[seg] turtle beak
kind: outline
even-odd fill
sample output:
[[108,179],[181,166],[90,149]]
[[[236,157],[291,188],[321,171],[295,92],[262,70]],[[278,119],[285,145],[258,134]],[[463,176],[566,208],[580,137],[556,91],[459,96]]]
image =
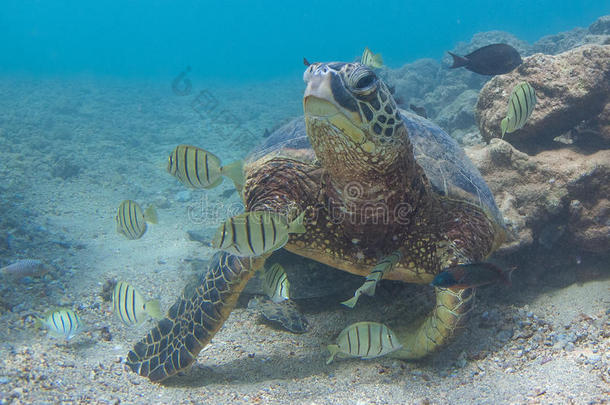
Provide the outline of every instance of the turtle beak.
[[309,115],[328,118],[339,113],[339,109],[333,104],[333,96],[331,90],[331,75],[327,66],[319,63],[309,65],[304,74],[304,80],[307,84],[303,100],[304,112]]
[[340,89],[344,91],[342,82],[337,72],[329,68],[326,64],[317,63],[309,66],[304,74],[304,79],[307,85],[304,95],[303,104],[305,115],[319,119],[327,120],[331,124],[336,127],[343,133],[351,138],[355,143],[359,144],[364,141],[364,135],[362,129],[358,127],[362,124],[362,120],[358,111],[350,111],[338,103],[332,89]]

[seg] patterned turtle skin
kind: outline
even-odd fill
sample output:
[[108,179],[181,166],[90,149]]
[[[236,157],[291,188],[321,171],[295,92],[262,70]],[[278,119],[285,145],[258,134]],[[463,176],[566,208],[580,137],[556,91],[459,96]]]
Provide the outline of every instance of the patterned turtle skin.
[[[284,248],[291,252],[351,273],[366,276],[379,260],[392,252],[401,252],[401,261],[383,278],[427,285],[444,268],[458,264],[482,261],[501,245],[505,236],[504,226],[492,194],[479,173],[456,143],[444,131],[425,119],[398,109],[387,87],[371,69],[358,63],[312,63],[303,75],[307,85],[303,101],[305,115],[281,127],[247,157],[244,168],[246,180],[243,195],[246,211],[276,211],[293,218],[305,210],[306,233],[292,235]],[[127,364],[133,371],[154,381],[161,381],[189,367],[228,317],[246,283],[264,264],[269,254],[254,258],[245,258],[218,251],[212,259],[201,285],[184,293],[159,323],[127,355]],[[445,345],[463,324],[474,303],[474,289],[436,289],[436,304],[423,321],[403,328],[398,333],[403,348],[392,356],[404,359],[419,359]]]

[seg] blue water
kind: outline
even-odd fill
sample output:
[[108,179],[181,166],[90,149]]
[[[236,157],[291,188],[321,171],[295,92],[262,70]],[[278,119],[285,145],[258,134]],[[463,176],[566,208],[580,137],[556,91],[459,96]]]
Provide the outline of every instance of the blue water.
[[311,0],[288,2],[241,0],[219,1],[93,1],[73,0],[55,1],[3,0],[0,4],[0,71],[34,73],[67,74],[87,72],[120,76],[159,77],[174,75],[189,64],[198,75],[227,80],[260,79],[297,74],[302,71],[302,57],[306,57],[311,61],[352,60],[367,46],[383,55],[386,63],[393,67],[424,57],[441,58],[445,50],[453,48],[458,41],[468,41],[474,33],[496,29],[510,32],[522,39],[532,42],[542,36],[572,29],[576,26],[586,27],[599,16],[610,13],[610,3],[605,0],[531,0],[501,1],[478,0],[449,2],[440,0],[334,1]]

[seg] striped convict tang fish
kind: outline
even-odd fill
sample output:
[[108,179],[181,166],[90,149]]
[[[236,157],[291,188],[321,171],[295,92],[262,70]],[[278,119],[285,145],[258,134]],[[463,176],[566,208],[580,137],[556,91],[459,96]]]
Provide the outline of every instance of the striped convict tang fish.
[[129,200],[125,200],[119,205],[115,219],[117,232],[124,235],[128,239],[134,240],[141,238],[147,229],[147,222],[155,224],[157,223],[157,215],[154,206],[149,206],[144,212],[142,209],[135,201]]
[[213,247],[243,257],[255,257],[279,249],[287,243],[290,233],[305,233],[305,228],[302,223],[305,212],[304,210],[292,223],[283,215],[265,211],[255,211],[240,214],[225,221],[218,229],[214,238],[211,243]]
[[78,315],[71,309],[61,308],[49,311],[41,318],[37,318],[36,322],[38,326],[42,325],[48,329],[50,335],[68,340],[72,339],[77,333],[83,329],[83,325]]
[[156,319],[162,318],[159,302],[157,300],[145,301],[141,294],[132,286],[128,283],[120,280],[116,285],[113,294],[113,308],[119,319],[127,325],[132,325],[140,323],[144,319],[146,314]]
[[281,302],[290,298],[289,293],[290,284],[284,269],[279,263],[275,263],[269,268],[265,268],[263,283],[263,292],[275,303]]
[[356,290],[353,297],[341,303],[352,309],[356,304],[360,295],[365,294],[369,296],[374,296],[377,283],[382,279],[384,275],[391,271],[402,258],[402,254],[400,251],[396,251],[380,260],[373,268],[363,284],[363,285]]
[[361,57],[361,59],[360,63],[364,65],[368,66],[372,68],[379,68],[383,66],[383,62],[381,54],[373,54],[371,50],[367,47],[366,47]]
[[331,363],[336,355],[340,357],[359,357],[363,359],[370,359],[386,355],[402,348],[402,346],[393,331],[383,324],[375,322],[359,322],[346,327],[339,335],[335,345],[328,345],[328,349],[331,355],[327,361],[327,365]]
[[514,87],[509,98],[507,116],[501,121],[502,139],[506,133],[511,133],[523,127],[535,108],[536,102],[536,94],[534,88],[527,82],[522,82]]
[[221,160],[213,154],[199,147],[188,145],[178,145],[169,156],[168,160],[167,171],[181,182],[188,187],[198,189],[210,189],[219,185],[225,176],[232,180],[237,190],[241,192],[244,183],[243,162],[237,161],[225,166],[221,166]]

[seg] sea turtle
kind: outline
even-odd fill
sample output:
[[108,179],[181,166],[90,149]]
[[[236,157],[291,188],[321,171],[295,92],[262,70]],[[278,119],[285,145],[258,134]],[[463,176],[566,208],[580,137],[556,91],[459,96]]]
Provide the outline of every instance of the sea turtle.
[[[384,268],[382,278],[426,285],[443,269],[453,265],[482,261],[502,243],[505,233],[502,219],[490,191],[480,174],[454,140],[434,124],[423,118],[397,108],[388,88],[371,69],[358,63],[312,63],[305,71],[304,118],[295,119],[269,136],[263,145],[250,154],[244,165],[245,185],[242,193],[246,211],[273,211],[294,219],[305,210],[305,234],[291,234],[285,249],[294,253],[351,273],[366,276],[381,263],[393,264]],[[184,294],[170,309],[166,318],[160,321],[128,354],[126,364],[134,371],[154,381],[161,381],[189,367],[228,317],[247,281],[263,266],[269,253],[256,257],[240,257],[219,251],[213,257],[201,285]],[[474,289],[436,289],[436,305],[424,320],[398,334],[402,348],[392,356],[404,359],[418,359],[446,344],[473,306]]]

